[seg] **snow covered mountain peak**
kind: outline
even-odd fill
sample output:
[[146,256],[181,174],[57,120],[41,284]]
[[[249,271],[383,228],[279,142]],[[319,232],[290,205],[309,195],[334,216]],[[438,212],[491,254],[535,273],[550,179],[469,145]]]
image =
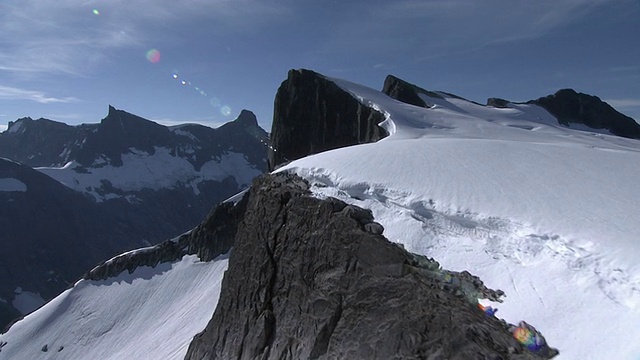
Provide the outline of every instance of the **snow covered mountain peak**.
[[[291,162],[278,171],[293,171],[311,181],[318,196],[331,196],[371,209],[391,240],[396,239],[412,251],[433,256],[450,269],[473,269],[489,284],[506,291],[508,300],[499,309],[508,321],[537,318],[545,335],[550,331],[565,358],[607,358],[597,348],[581,341],[594,335],[584,331],[569,340],[564,332],[570,328],[576,330],[595,326],[609,330],[605,341],[600,333],[600,346],[605,342],[609,351],[617,351],[623,360],[640,353],[640,348],[627,342],[628,334],[633,334],[635,344],[640,344],[640,335],[634,325],[640,320],[640,248],[636,204],[640,203],[637,181],[640,177],[640,141],[606,134],[584,127],[580,131],[560,124],[555,116],[539,105],[509,103],[503,108],[485,106],[439,92],[439,96],[417,94],[428,106],[422,107],[398,101],[376,90],[339,79],[330,79],[364,105],[384,114],[383,126],[391,135],[377,142],[327,151]],[[593,315],[593,306],[610,309],[606,314]]]
[[[522,104],[493,99],[494,106],[481,105],[444,92],[432,92],[402,85],[397,77],[384,84],[386,93],[305,70],[294,70],[278,90],[269,157],[269,168],[280,166],[276,172],[294,172],[309,182],[304,187],[306,199],[295,194],[281,194],[292,175],[254,189],[274,198],[267,201],[255,198],[245,207],[254,212],[251,221],[241,221],[242,226],[260,224],[256,239],[241,230],[242,245],[230,252],[229,265],[241,254],[246,268],[236,268],[221,280],[228,262],[224,257],[205,263],[188,254],[173,263],[160,263],[153,269],[133,266],[133,274],[120,273],[126,266],[127,254],[94,269],[97,277],[78,286],[15,325],[0,341],[6,341],[4,354],[40,354],[43,342],[53,346],[46,356],[77,358],[87,355],[124,359],[129,357],[183,359],[187,340],[204,329],[202,319],[213,313],[193,305],[218,296],[224,289],[256,286],[241,299],[233,292],[217,308],[205,332],[195,338],[188,353],[191,358],[210,358],[222,351],[214,335],[228,342],[232,352],[247,345],[243,356],[277,358],[290,347],[320,358],[344,345],[357,344],[354,354],[368,358],[382,357],[373,343],[353,341],[348,325],[364,318],[362,333],[394,337],[397,333],[385,334],[370,313],[360,312],[361,318],[350,318],[347,310],[356,300],[339,292],[335,298],[325,296],[341,285],[336,274],[366,266],[392,284],[407,275],[377,256],[383,251],[369,240],[357,244],[342,227],[325,237],[314,231],[338,221],[360,218],[355,235],[383,236],[400,245],[388,244],[383,246],[436,259],[445,269],[476,274],[490,288],[503,290],[507,295],[500,305],[481,298],[481,304],[498,307],[497,317],[516,325],[522,318],[534,325],[560,353],[557,359],[607,359],[636,360],[640,354],[640,279],[637,211],[640,195],[636,183],[640,176],[640,141],[607,134],[613,127],[596,130],[574,115],[599,113],[585,110],[597,103],[584,103],[582,112],[568,105],[573,120],[563,125],[554,111],[535,103]],[[281,315],[293,308],[296,316],[311,319],[302,341],[295,331],[274,331],[283,324]],[[344,237],[343,243],[353,245],[358,258],[332,270],[331,266],[349,252],[325,253],[328,241]],[[196,231],[207,244],[239,233],[223,226],[202,226]],[[433,354],[441,350],[435,347],[454,338],[442,336],[410,337]],[[313,300],[281,306],[300,294],[302,286],[285,282],[302,273],[302,285],[310,287]],[[415,297],[411,287],[399,293],[415,305],[403,310],[423,307],[429,296]],[[161,326],[179,332],[178,342],[172,344],[167,330],[156,336],[145,329]],[[523,346],[504,347],[505,357],[536,358],[534,353],[513,354]],[[434,317],[409,317],[423,329],[440,329],[426,324]],[[427,306],[439,316],[454,322],[444,306]],[[216,326],[219,319],[237,319],[234,330]],[[111,300],[97,305],[98,299],[116,296],[132,304],[131,308]],[[193,253],[190,246],[182,247],[179,240],[166,248]],[[486,320],[485,314],[468,309],[467,318]],[[457,335],[472,333],[487,341],[486,334],[464,328]],[[79,329],[61,333],[54,324]],[[99,321],[113,312],[119,321]],[[364,282],[359,279],[341,283],[356,286]],[[317,205],[306,193],[326,201]],[[315,241],[322,251],[305,247]],[[113,342],[125,345],[114,352]],[[261,256],[255,256],[252,247],[258,247]],[[38,344],[28,342],[36,333]],[[141,258],[154,251],[139,251]],[[161,313],[157,305],[171,310]]]

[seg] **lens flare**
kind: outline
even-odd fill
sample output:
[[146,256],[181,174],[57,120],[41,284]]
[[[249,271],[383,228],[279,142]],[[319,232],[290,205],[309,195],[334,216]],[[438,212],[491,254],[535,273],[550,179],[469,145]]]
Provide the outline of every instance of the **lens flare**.
[[147,50],[146,56],[147,60],[151,62],[152,63],[158,63],[160,60],[160,52],[156,49],[152,49],[148,51]]
[[[197,93],[204,97],[208,97],[208,93],[198,86],[195,86],[190,80],[186,79],[180,77],[177,72],[172,72],[171,75],[173,79],[183,86],[187,87],[194,90]],[[226,116],[230,116],[232,112],[231,106],[224,105],[220,99],[216,97],[210,97],[209,104],[218,110],[221,115]]]
[[100,15],[100,13],[97,9],[93,9],[93,11],[92,11],[94,15]]

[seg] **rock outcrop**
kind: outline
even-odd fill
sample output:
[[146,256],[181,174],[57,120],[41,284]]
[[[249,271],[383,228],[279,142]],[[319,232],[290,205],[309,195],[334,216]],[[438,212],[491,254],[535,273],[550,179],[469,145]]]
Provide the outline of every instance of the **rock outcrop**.
[[190,360],[219,359],[513,359],[537,359],[553,357],[553,349],[543,354],[534,354],[523,348],[509,332],[506,324],[478,309],[472,302],[483,296],[498,298],[502,292],[486,289],[480,280],[466,272],[458,273],[443,271],[434,260],[411,254],[382,236],[383,227],[374,222],[371,212],[332,198],[321,200],[310,196],[307,182],[293,175],[275,174],[256,179],[246,199],[246,209],[235,235],[235,244],[223,282],[221,295],[213,317],[205,329],[193,339],[185,359]]
[[597,97],[582,93],[578,93],[572,89],[563,89],[551,95],[527,102],[538,105],[544,108],[557,118],[559,123],[566,126],[573,124],[583,124],[591,128],[598,129],[605,129],[616,135],[629,138],[640,139],[640,125],[631,118],[620,113]]
[[274,116],[271,133],[271,147],[268,153],[269,171],[273,170],[280,164],[312,154],[336,148],[377,141],[389,134],[377,125],[385,119],[382,113],[364,105],[329,79],[313,71],[300,69],[289,71],[287,80],[283,82],[277,91],[274,108]]
[[[432,106],[428,101],[425,101],[425,97],[438,98],[442,99],[444,97],[436,92],[426,90],[392,75],[388,75],[385,79],[382,92],[394,99],[409,104],[421,107],[428,108]],[[421,97],[421,94],[426,96]]]
[[509,101],[504,99],[492,97],[487,100],[487,106],[489,106],[497,108],[508,108]]
[[157,245],[125,253],[115,257],[102,263],[86,273],[83,278],[89,280],[104,280],[118,275],[126,270],[131,273],[139,267],[144,266],[154,267],[160,263],[177,261],[186,255],[196,254],[203,261],[210,261],[220,255],[228,253],[233,245],[238,226],[246,209],[246,197],[236,204],[229,202],[221,203],[215,207],[202,223],[192,230],[173,239],[167,240]]

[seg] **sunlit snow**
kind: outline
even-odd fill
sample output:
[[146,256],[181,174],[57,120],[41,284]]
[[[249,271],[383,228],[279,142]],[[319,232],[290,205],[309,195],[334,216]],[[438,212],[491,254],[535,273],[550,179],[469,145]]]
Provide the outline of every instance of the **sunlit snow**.
[[129,153],[122,155],[122,166],[118,167],[108,165],[105,159],[96,160],[95,166],[82,171],[76,171],[80,165],[75,162],[70,162],[59,168],[46,167],[36,168],[41,172],[53,178],[72,189],[90,194],[98,201],[121,196],[120,195],[103,191],[104,180],[108,180],[115,189],[123,191],[136,191],[146,188],[157,190],[162,188],[185,187],[191,187],[195,194],[199,194],[198,184],[204,180],[221,181],[230,176],[234,177],[240,186],[247,186],[255,176],[261,175],[261,171],[250,165],[243,154],[230,152],[207,162],[197,172],[191,163],[184,158],[171,155],[170,149],[162,147],[156,147],[153,155],[132,148]]
[[[13,326],[9,332],[0,336],[0,343],[7,342],[0,350],[0,359],[46,359],[57,360],[116,359],[183,359],[192,337],[204,328],[212,316],[218,300],[222,277],[228,261],[226,255],[209,262],[200,262],[196,256],[185,256],[180,262],[159,264],[156,268],[144,267],[138,268],[131,275],[126,271],[116,277],[100,281],[83,280]],[[48,349],[45,354],[42,349],[46,344]]]
[[451,97],[444,99],[425,98],[433,107],[426,109],[400,103],[377,91],[344,81],[333,79],[342,87],[387,116],[383,125],[392,135],[378,142],[330,151],[295,161],[280,169],[294,171],[311,181],[317,196],[332,196],[372,210],[377,221],[383,224],[387,238],[405,245],[409,250],[434,257],[450,270],[468,270],[482,278],[488,286],[504,290],[507,295],[504,304],[492,304],[500,310],[497,315],[514,324],[523,319],[537,327],[561,354],[557,359],[639,359],[640,355],[640,230],[637,206],[640,202],[640,142],[589,131],[572,130],[557,124],[550,114],[536,105],[513,105],[507,109],[487,107]]
[[39,293],[35,293],[27,291],[25,291],[20,287],[15,289],[14,298],[11,305],[23,314],[27,314],[35,310],[44,304],[45,304],[45,300],[41,297]]

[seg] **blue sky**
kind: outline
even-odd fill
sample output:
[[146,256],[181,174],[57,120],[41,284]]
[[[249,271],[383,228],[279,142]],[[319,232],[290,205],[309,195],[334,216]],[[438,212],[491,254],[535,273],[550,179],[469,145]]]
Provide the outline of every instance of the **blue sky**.
[[74,0],[4,0],[0,5],[0,130],[17,117],[43,117],[72,124],[99,122],[106,114],[108,105],[168,124],[194,122],[215,126],[235,118],[242,108],[254,111],[263,127],[270,130],[274,94],[290,68],[306,68],[380,89],[387,74],[393,74],[427,89],[447,91],[480,102],[495,96],[520,102],[544,96],[566,87],[601,97],[622,112],[640,121],[640,1],[636,0],[352,0],[135,0],[78,1]]

